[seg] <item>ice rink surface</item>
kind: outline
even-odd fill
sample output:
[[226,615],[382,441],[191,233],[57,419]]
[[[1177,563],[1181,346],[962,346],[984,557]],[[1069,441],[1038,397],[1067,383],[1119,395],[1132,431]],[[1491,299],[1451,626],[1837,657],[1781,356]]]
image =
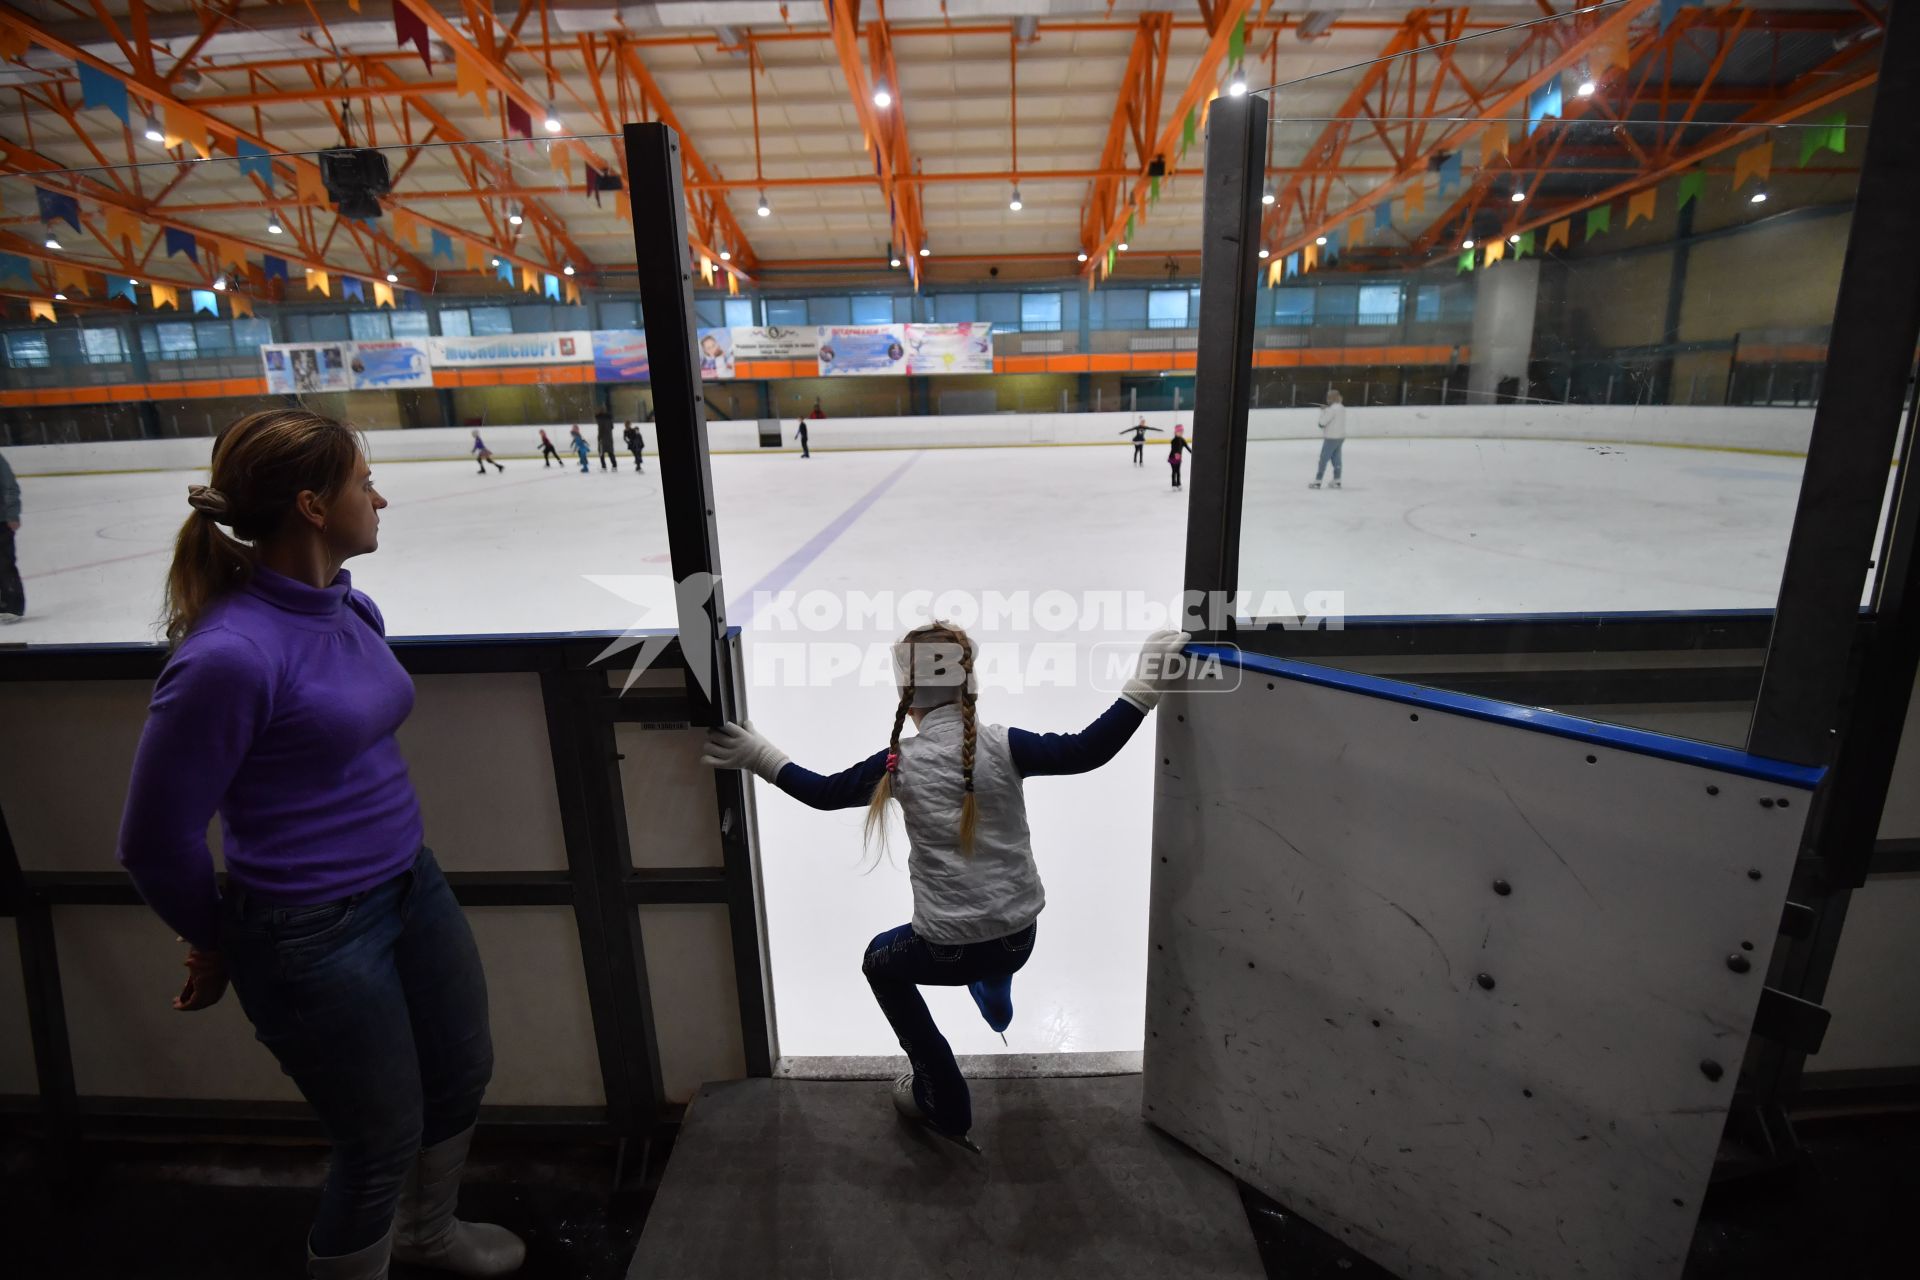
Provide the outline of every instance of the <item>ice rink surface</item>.
[[[1342,592],[1346,615],[1763,608],[1773,605],[1798,491],[1801,459],[1686,448],[1570,442],[1353,438],[1346,446],[1345,489],[1309,491],[1315,441],[1257,442],[1249,447],[1241,588],[1285,592],[1299,608],[1312,592]],[[769,604],[761,591],[1068,593],[1129,592],[1170,603],[1180,590],[1187,499],[1169,487],[1163,447],[1134,468],[1124,445],[718,456],[712,458],[730,620],[744,626],[755,726],[806,767],[836,771],[885,745],[896,699],[891,688],[844,677],[821,688],[792,680],[794,644],[812,642],[816,674],[852,645],[885,646],[891,630],[805,629],[805,611]],[[466,462],[382,463],[388,433],[373,433],[375,481],[388,500],[379,552],[349,565],[398,635],[602,630],[673,625],[657,459],[643,475],[550,469],[512,453],[518,432],[494,429],[506,471],[481,477]],[[1035,779],[1026,787],[1034,849],[1049,898],[1033,959],[1015,981],[1012,1051],[1137,1050],[1142,1038],[1152,785],[1150,721],[1114,762],[1090,776]],[[859,811],[819,814],[761,785],[759,815],[781,1053],[890,1054],[896,1046],[859,973],[865,942],[911,916],[904,841],[896,821],[891,858],[863,859]],[[187,471],[34,477],[31,449],[9,449],[27,504],[18,543],[31,614],[0,640],[33,643],[152,640],[172,536],[186,515]],[[1113,699],[1088,676],[1096,643],[1138,641],[1145,629],[1048,631],[1038,624],[979,633],[981,642],[1021,647],[979,698],[983,720],[1043,731],[1079,730]],[[929,992],[929,1004],[958,1053],[1003,1051],[963,989]]]

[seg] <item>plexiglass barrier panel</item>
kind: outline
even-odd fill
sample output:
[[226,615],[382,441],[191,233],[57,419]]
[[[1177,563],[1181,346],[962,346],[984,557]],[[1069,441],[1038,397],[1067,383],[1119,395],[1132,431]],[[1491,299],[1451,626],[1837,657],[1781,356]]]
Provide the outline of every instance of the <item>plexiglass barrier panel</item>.
[[[206,482],[216,436],[259,410],[302,407],[355,427],[382,497],[378,550],[345,566],[383,610],[389,635],[555,632],[673,626],[646,356],[632,268],[632,239],[615,138],[594,137],[357,148],[347,162],[212,132],[143,140],[136,113],[128,141],[143,163],[0,175],[9,234],[0,237],[0,285],[11,297],[0,338],[0,445],[21,486],[23,513],[16,539],[27,612],[6,638],[31,644],[156,639],[174,538],[190,514],[187,486]],[[63,158],[78,144],[47,131],[47,148]]]
[[1745,10],[1680,10],[1629,2],[1477,35],[1435,16],[1410,18],[1386,58],[1271,88],[1239,578],[1249,616],[1485,615],[1771,608],[1778,590],[1824,361],[1876,72],[1875,40],[1814,37],[1790,15]]

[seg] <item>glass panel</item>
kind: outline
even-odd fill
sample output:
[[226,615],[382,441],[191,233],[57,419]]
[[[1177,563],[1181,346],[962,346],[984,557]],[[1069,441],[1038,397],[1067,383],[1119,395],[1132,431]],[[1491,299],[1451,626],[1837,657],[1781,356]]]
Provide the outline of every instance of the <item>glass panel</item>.
[[893,297],[886,295],[856,295],[851,298],[851,322],[860,325],[893,323]]
[[350,316],[350,336],[356,340],[386,340],[392,336],[387,315],[356,313]]
[[808,300],[808,321],[815,325],[852,324],[852,310],[849,297],[835,297],[816,297]]
[[751,327],[755,324],[753,300],[747,298],[727,298],[723,307],[725,324],[729,327]]
[[768,325],[796,327],[807,325],[809,321],[807,299],[768,299],[764,302]]
[[1049,331],[1061,329],[1062,313],[1061,297],[1060,293],[1027,293],[1021,295],[1020,326],[1023,331]]
[[1148,327],[1153,328],[1184,328],[1187,324],[1189,294],[1186,289],[1176,290],[1157,290],[1150,293],[1148,299]]

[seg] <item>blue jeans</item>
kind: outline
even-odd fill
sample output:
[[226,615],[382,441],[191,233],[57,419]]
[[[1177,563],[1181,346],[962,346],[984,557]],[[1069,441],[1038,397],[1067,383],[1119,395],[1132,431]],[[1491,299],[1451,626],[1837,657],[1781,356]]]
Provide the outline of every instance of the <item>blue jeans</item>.
[[232,984],[256,1033],[311,1105],[333,1143],[332,1159],[309,1244],[321,1257],[353,1253],[386,1236],[405,1177],[421,1149],[457,1135],[474,1124],[493,1065],[485,981],[473,934],[430,850],[423,848],[410,869],[374,889],[322,905],[287,906],[260,901],[243,889],[231,889],[223,907],[222,947]]
[[969,1092],[947,1040],[939,1031],[917,987],[922,986],[965,986],[978,981],[1010,977],[1024,966],[1033,951],[1038,923],[1006,937],[973,944],[947,945],[920,939],[910,923],[876,936],[868,946],[862,968],[878,1002],[914,1068],[913,1094],[923,1116],[943,1131],[962,1135],[971,1129],[972,1116]]
[[1345,439],[1323,439],[1316,471],[1315,480],[1319,482],[1330,461],[1332,466],[1334,478],[1337,482],[1341,477],[1341,454]]

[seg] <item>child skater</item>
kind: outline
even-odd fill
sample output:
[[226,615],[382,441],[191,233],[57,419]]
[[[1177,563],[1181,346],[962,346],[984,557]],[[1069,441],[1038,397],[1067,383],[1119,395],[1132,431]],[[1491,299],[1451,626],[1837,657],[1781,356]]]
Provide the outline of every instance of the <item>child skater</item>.
[[490,463],[495,466],[496,470],[503,472],[503,466],[495,461],[492,452],[485,446],[478,429],[474,429],[472,433],[473,441],[472,452],[477,455],[479,474],[486,474],[486,466]]
[[565,465],[544,429],[539,429],[540,450],[543,461],[543,469],[558,463],[564,471]]
[[629,421],[624,426],[623,439],[633,457],[636,474],[643,472],[643,450],[645,446],[644,438],[635,424]]
[[589,449],[578,424],[574,424],[571,429],[569,448],[578,455],[580,472],[587,473],[590,469],[588,465]]
[[[894,650],[900,693],[888,746],[835,775],[824,777],[804,769],[747,725],[727,724],[709,733],[702,761],[712,767],[746,769],[813,808],[867,808],[866,837],[885,832],[886,805],[899,802],[910,842],[909,868],[914,900],[913,921],[875,937],[867,947],[862,970],[913,1068],[894,1083],[893,1101],[902,1116],[972,1149],[970,1092],[917,987],[966,985],[990,1028],[1003,1032],[1012,1020],[1011,978],[1030,958],[1044,895],[1031,851],[1022,786],[1027,777],[1088,772],[1113,758],[1159,700],[1167,661],[1191,638],[1179,631],[1156,631],[1142,645],[1140,665],[1113,705],[1079,734],[1043,734],[977,722],[973,643],[961,628],[937,622],[912,630]],[[918,732],[903,741],[900,730],[910,715]]]
[[1143,466],[1143,449],[1148,427],[1142,416],[1135,426],[1125,429],[1117,434],[1132,435],[1133,454],[1132,461],[1135,466]]
[[1183,452],[1192,452],[1192,445],[1185,439],[1183,425],[1176,424],[1173,429],[1174,433],[1170,443],[1169,463],[1171,470],[1171,488],[1181,489]]

